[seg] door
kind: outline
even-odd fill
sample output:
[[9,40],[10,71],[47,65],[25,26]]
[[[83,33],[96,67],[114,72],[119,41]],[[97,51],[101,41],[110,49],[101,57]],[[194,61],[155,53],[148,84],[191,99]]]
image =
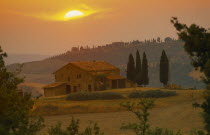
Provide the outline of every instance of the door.
[[125,79],[120,79],[122,80],[118,80],[118,84],[119,86],[117,87],[121,88],[125,88],[126,87],[125,84],[126,83]]
[[66,94],[70,94],[71,92],[71,86],[70,85],[66,85]]
[[112,89],[116,89],[117,87],[117,80],[112,80]]
[[88,91],[90,91],[91,93],[92,89],[91,85],[88,85]]
[[74,86],[74,90],[73,88],[74,92],[77,92],[77,86]]

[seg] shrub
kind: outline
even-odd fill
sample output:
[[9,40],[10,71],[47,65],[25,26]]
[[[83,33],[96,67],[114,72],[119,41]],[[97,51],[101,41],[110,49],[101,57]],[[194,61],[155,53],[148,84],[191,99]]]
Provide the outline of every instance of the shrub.
[[[180,131],[176,132],[173,131],[168,129],[164,129],[157,127],[154,129],[150,129],[147,134],[148,135],[182,135],[182,133]],[[197,135],[201,135],[199,134],[194,134]]]
[[64,130],[61,129],[61,123],[59,123],[54,127],[50,127],[48,130],[48,134],[51,135],[105,135],[103,134],[105,133],[101,132],[100,128],[97,123],[90,123],[88,127],[86,127],[84,131],[80,133],[79,134],[80,128],[79,130],[80,126],[80,122],[79,119],[76,119],[72,118],[71,122],[68,127]]
[[103,100],[116,99],[120,99],[124,98],[121,94],[113,92],[77,92],[79,93],[74,93],[70,94],[67,96],[67,100],[83,101],[88,100]]
[[176,95],[176,91],[168,91],[154,90],[151,90],[147,91],[135,91],[131,92],[128,96],[130,98],[158,98],[167,97],[174,96]]
[[165,85],[164,88],[167,89],[183,89],[180,85],[172,84],[167,84],[169,85]]

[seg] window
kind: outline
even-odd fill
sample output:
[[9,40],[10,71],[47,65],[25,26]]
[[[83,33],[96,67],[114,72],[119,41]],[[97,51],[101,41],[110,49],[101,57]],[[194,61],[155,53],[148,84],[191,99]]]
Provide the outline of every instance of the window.
[[91,85],[88,85],[88,91],[91,91],[92,90]]
[[81,78],[81,74],[77,74],[77,79],[80,79]]
[[74,86],[74,92],[77,92],[77,86]]

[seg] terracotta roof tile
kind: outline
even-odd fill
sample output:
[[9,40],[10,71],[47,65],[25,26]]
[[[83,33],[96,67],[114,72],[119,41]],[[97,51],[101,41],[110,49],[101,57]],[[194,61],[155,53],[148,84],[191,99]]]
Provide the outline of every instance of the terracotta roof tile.
[[107,79],[112,80],[125,79],[127,79],[125,77],[118,75],[110,75],[106,77]]
[[80,62],[72,62],[70,63],[84,70],[89,71],[101,71],[114,70],[118,70],[118,68],[106,62],[102,61],[84,61]]
[[51,84],[50,84],[43,87],[44,88],[52,88],[60,86],[65,84],[67,83],[61,82],[56,82]]

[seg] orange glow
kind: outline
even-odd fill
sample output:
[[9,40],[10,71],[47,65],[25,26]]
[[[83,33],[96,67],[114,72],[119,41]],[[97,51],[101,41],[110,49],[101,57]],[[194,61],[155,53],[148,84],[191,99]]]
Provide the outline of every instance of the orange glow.
[[[209,28],[210,20],[208,13],[210,12],[210,0],[134,0],[130,1],[126,0],[0,0],[0,43],[3,47],[5,51],[29,53],[51,53],[64,52],[74,46],[94,45],[95,46],[117,41],[126,41],[150,39],[158,37],[164,38],[169,36],[175,38],[177,37],[175,30],[170,22],[170,18],[174,16],[178,17],[181,22],[189,24],[195,23],[204,27]],[[72,11],[78,10],[82,13],[76,12],[76,16]]]

